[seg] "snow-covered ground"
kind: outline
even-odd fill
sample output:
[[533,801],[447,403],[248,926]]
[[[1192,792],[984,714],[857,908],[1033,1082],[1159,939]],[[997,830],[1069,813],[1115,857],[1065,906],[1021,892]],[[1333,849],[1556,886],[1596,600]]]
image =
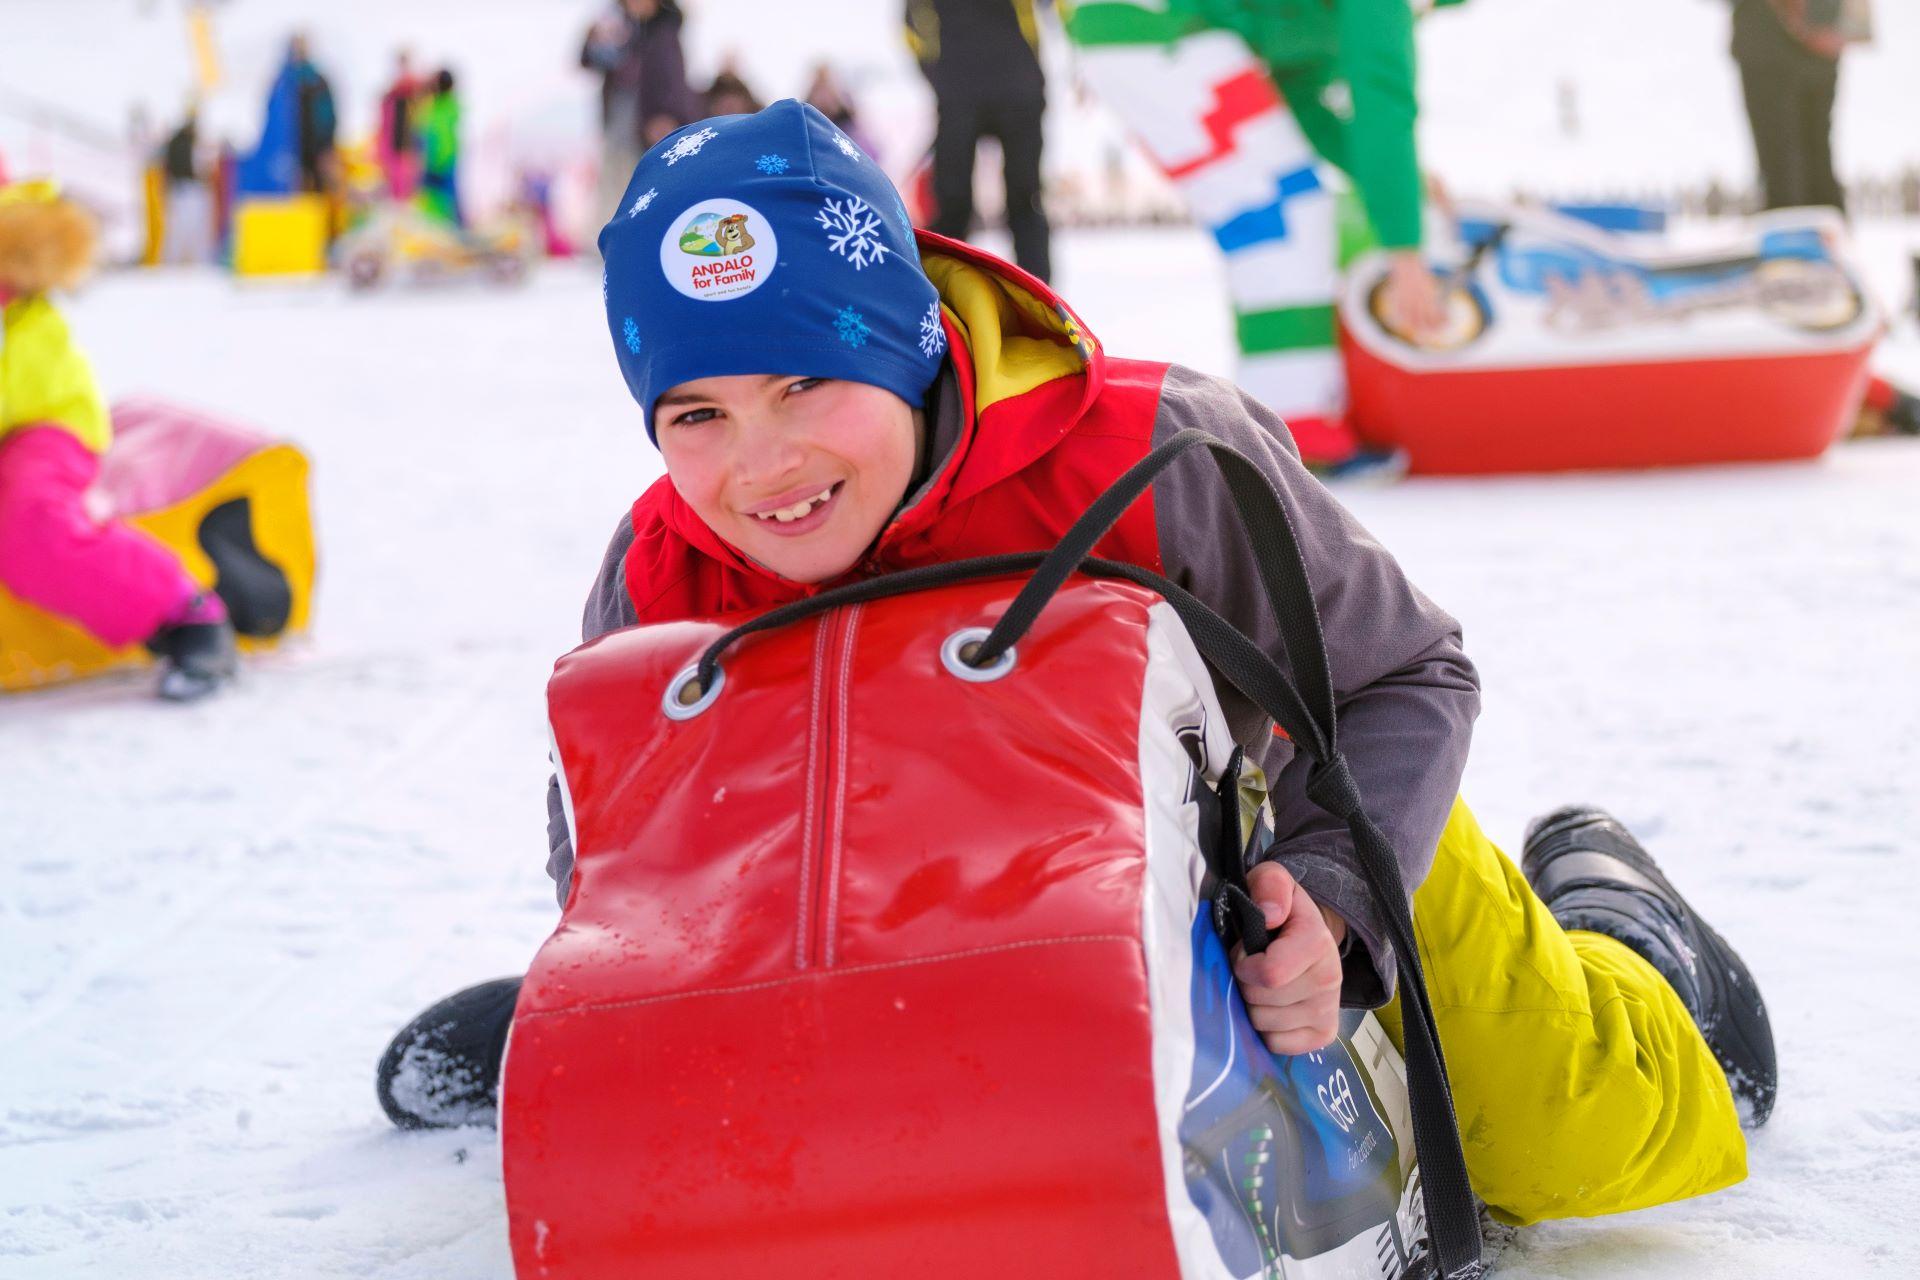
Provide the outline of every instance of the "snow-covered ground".
[[[253,664],[231,695],[187,709],[154,703],[138,675],[4,700],[0,718],[0,1275],[21,1280],[169,1277],[497,1280],[510,1274],[496,1140],[484,1133],[406,1137],[389,1130],[372,1097],[372,1065],[390,1033],[423,1004],[463,983],[520,969],[555,920],[543,863],[544,676],[573,639],[581,600],[617,515],[658,468],[612,366],[591,272],[556,266],[523,290],[347,296],[335,286],[243,288],[204,272],[111,277],[72,306],[72,320],[114,392],[158,392],[272,427],[311,451],[324,567],[315,631],[307,644]],[[1846,445],[1816,464],[1560,478],[1421,481],[1346,496],[1422,584],[1461,618],[1488,692],[1467,789],[1493,833],[1513,847],[1528,815],[1573,797],[1615,805],[1751,961],[1772,1005],[1784,1072],[1779,1112],[1753,1142],[1751,1180],[1707,1200],[1604,1221],[1531,1228],[1504,1245],[1502,1280],[1624,1276],[1699,1280],[1920,1274],[1920,1247],[1902,1219],[1920,1197],[1920,1013],[1904,989],[1920,950],[1920,800],[1920,441]],[[1061,247],[1061,284],[1112,349],[1228,372],[1231,353],[1211,249],[1196,233],[1076,234]],[[1876,243],[1889,271],[1914,228],[1881,228]],[[1888,358],[1920,374],[1920,341],[1906,328]]]

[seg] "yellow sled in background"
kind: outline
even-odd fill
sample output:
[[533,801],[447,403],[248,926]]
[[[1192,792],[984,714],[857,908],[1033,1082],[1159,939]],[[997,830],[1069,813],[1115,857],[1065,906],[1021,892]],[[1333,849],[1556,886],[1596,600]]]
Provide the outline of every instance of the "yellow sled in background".
[[336,258],[354,289],[366,289],[393,279],[425,284],[476,276],[503,285],[523,282],[543,245],[537,229],[524,218],[512,217],[475,229],[458,228],[408,205],[385,204],[375,208],[362,223],[342,237],[336,246]]
[[[245,653],[270,648],[308,625],[317,566],[308,492],[308,458],[294,445],[153,400],[132,400],[113,406],[114,441],[93,494],[99,516],[121,518],[173,548],[190,575],[222,596]],[[23,602],[0,587],[0,692],[14,692],[68,681],[151,661],[144,647],[109,648],[79,628]]]

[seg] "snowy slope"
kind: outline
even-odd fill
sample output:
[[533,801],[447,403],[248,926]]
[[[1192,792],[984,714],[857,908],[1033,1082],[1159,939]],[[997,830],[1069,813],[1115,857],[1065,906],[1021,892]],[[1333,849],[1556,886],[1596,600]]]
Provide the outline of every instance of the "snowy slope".
[[[317,631],[303,648],[253,665],[231,697],[185,709],[151,703],[138,677],[7,699],[0,712],[0,1275],[19,1280],[167,1277],[500,1280],[509,1274],[495,1140],[490,1135],[398,1136],[377,1113],[370,1070],[391,1030],[445,990],[522,966],[555,919],[543,871],[544,675],[572,639],[581,599],[619,511],[658,470],[606,353],[591,274],[555,268],[523,291],[349,297],[332,288],[242,289],[205,274],[113,278],[75,305],[72,318],[114,391],[159,391],[275,427],[312,451],[324,561]],[[1920,623],[1920,446],[1849,445],[1819,464],[1578,478],[1413,482],[1348,498],[1421,583],[1461,618],[1488,692],[1467,789],[1493,834],[1513,846],[1528,815],[1573,797],[1614,804],[1750,959],[1772,1003],[1785,1068],[1780,1111],[1753,1143],[1751,1181],[1711,1199],[1606,1221],[1529,1229],[1504,1246],[1502,1280],[1631,1275],[1663,1280],[1916,1274],[1920,1248],[1888,1210],[1920,1202],[1920,1015],[1898,991],[1916,956]],[[1229,354],[1205,242],[1171,232],[1073,236],[1063,247],[1063,285],[1111,347],[1225,371]]]
[[[200,708],[157,707],[136,677],[0,701],[0,1277],[34,1280],[168,1277],[500,1280],[509,1274],[495,1142],[487,1135],[403,1137],[388,1131],[372,1099],[371,1067],[391,1030],[439,993],[522,965],[554,921],[543,848],[544,675],[574,638],[581,598],[619,511],[658,470],[607,356],[591,275],[559,267],[522,290],[349,298],[332,287],[245,289],[201,272],[112,277],[72,307],[72,320],[114,393],[156,391],[272,427],[312,452],[323,559],[317,630],[307,645],[256,664],[232,696]],[[1897,1211],[1920,1201],[1920,1016],[1896,984],[1914,968],[1920,768],[1920,446],[1850,445],[1818,464],[1654,475],[1415,483],[1347,496],[1424,587],[1461,617],[1488,692],[1466,788],[1492,832],[1512,846],[1529,814],[1574,797],[1614,804],[1749,957],[1773,1004],[1785,1071],[1780,1111],[1754,1142],[1750,1182],[1712,1199],[1604,1222],[1535,1227],[1504,1244],[1502,1280],[1642,1276],[1665,1280],[1920,1274],[1920,1251]],[[1673,181],[1749,170],[1718,0],[1482,0],[1425,26],[1427,152],[1461,189]],[[350,125],[362,123],[394,43],[461,66],[481,145],[536,147],[583,136],[592,95],[570,64],[590,0],[230,0],[217,19],[232,85],[209,109],[218,128],[248,131],[282,33],[303,19],[333,65]],[[115,130],[132,102],[163,119],[180,100],[188,65],[176,4],[138,0],[7,0],[0,14],[0,86]],[[1217,261],[1199,236],[1172,233],[1071,236],[1060,250],[1062,287],[1113,349],[1230,371]],[[814,5],[689,3],[696,66],[735,46],[769,92],[793,92],[818,53],[854,69],[909,152],[926,111],[883,0],[835,0],[828,22]],[[1920,61],[1920,5],[1881,3],[1882,43],[1848,62],[1837,130],[1844,169],[1883,171],[1920,158],[1910,121]],[[1905,300],[1920,223],[1863,226],[1863,249],[1888,302]],[[45,142],[0,97],[0,146],[16,164]],[[1881,364],[1920,382],[1920,340],[1906,326]],[[1556,86],[1571,78],[1582,106],[1578,137],[1555,132]],[[1098,134],[1097,110],[1070,107],[1055,142]]]

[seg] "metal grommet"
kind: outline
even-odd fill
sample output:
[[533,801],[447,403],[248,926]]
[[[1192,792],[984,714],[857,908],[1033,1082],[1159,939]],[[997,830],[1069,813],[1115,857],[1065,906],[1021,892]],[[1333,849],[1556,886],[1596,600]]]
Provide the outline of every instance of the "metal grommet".
[[960,630],[948,637],[941,648],[941,659],[949,673],[967,682],[982,683],[998,680],[1012,670],[1016,661],[1016,650],[1012,646],[1005,650],[994,663],[985,667],[972,666],[968,659],[991,634],[988,628],[975,627]]
[[712,685],[702,689],[698,682],[698,663],[683,668],[668,685],[662,700],[662,710],[668,718],[678,721],[688,720],[704,712],[717,698],[724,686],[725,680],[724,669],[716,665]]

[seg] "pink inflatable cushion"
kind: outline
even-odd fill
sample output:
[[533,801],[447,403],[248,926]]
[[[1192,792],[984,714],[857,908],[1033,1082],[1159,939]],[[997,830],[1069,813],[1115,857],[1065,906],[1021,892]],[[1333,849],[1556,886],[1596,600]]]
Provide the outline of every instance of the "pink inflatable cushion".
[[98,515],[127,518],[169,506],[204,488],[247,457],[276,442],[257,430],[217,420],[201,412],[146,398],[137,398],[114,403],[111,411],[114,441],[102,463],[101,476],[91,496]]

